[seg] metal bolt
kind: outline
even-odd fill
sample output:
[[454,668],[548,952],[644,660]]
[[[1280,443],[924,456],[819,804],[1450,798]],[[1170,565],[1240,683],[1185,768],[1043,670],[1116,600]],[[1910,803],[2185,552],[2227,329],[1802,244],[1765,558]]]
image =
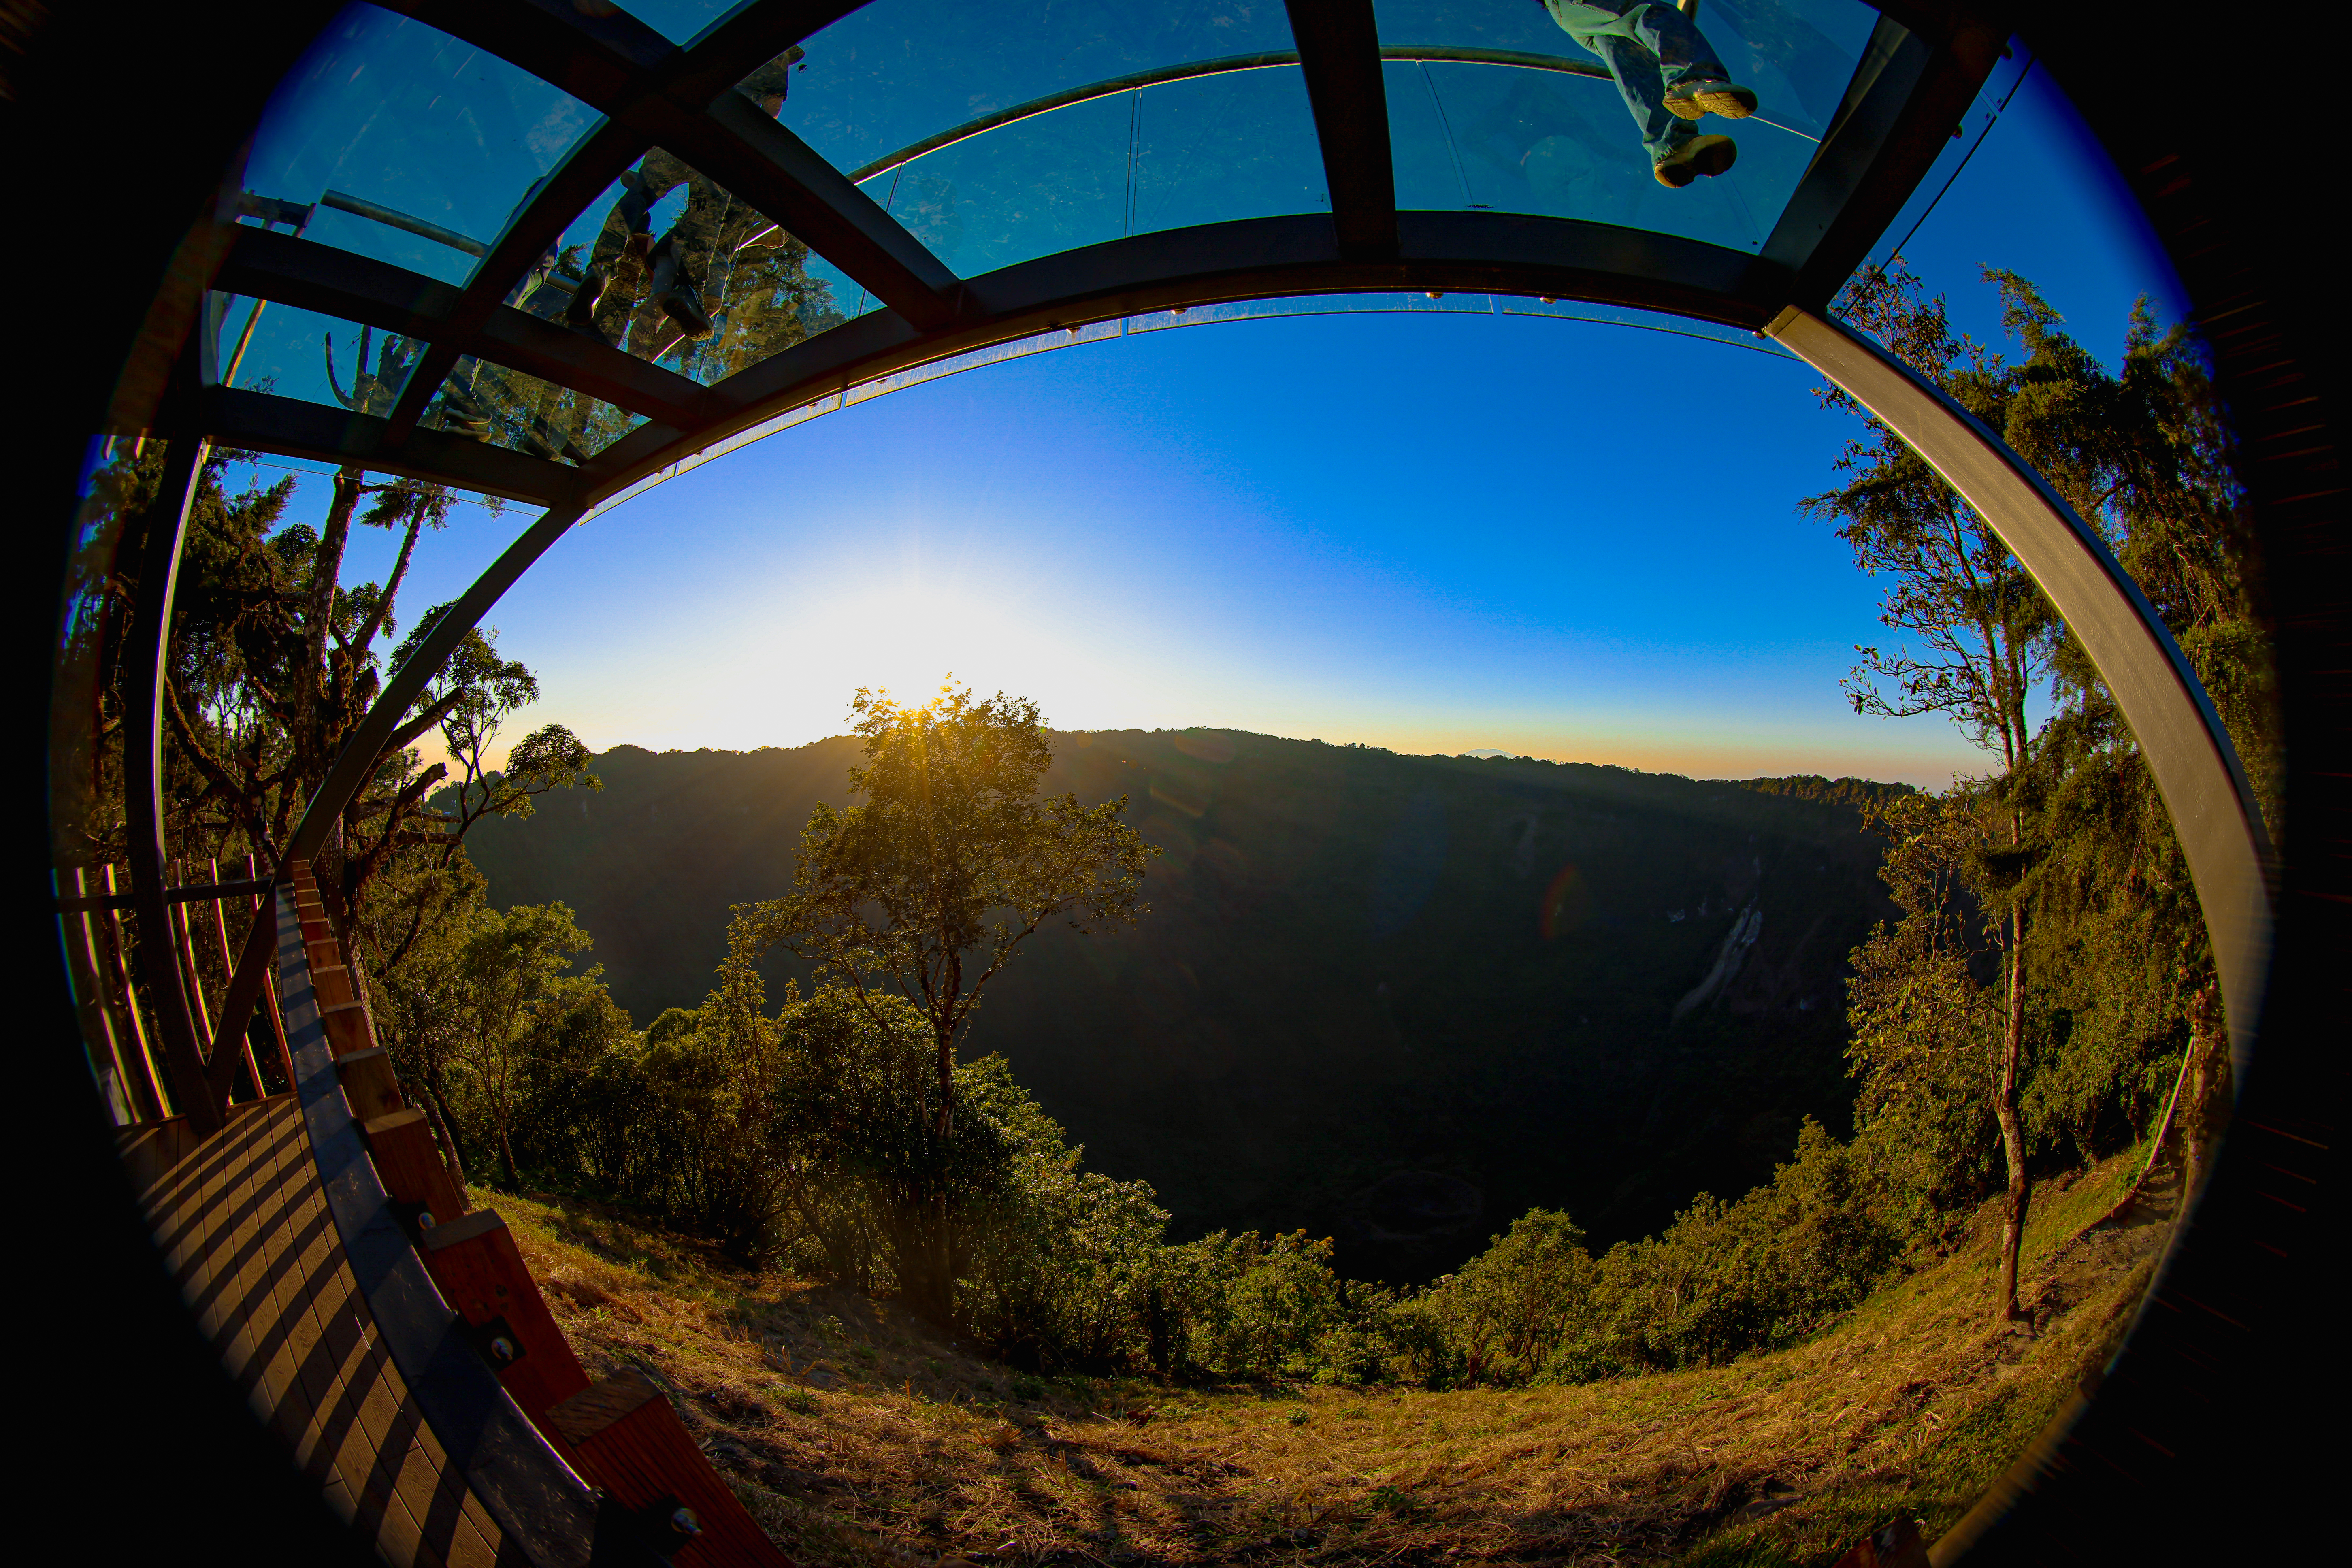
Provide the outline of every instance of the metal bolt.
[[1426,294],[1427,298],[1433,300],[1443,299],[1444,291],[1434,290],[1429,290]]
[[1547,296],[1540,296],[1539,302],[1549,305],[1553,304],[1558,302],[1556,297]]
[[437,1222],[434,1215],[429,1211],[421,1211],[418,1216],[419,1229],[428,1230],[435,1227]]
[[690,1508],[680,1506],[670,1515],[669,1523],[672,1529],[688,1537],[698,1536],[702,1527],[698,1515]]
[[492,1359],[502,1364],[510,1363],[517,1359],[518,1351],[513,1342],[506,1336],[495,1336],[489,1342],[488,1350]]

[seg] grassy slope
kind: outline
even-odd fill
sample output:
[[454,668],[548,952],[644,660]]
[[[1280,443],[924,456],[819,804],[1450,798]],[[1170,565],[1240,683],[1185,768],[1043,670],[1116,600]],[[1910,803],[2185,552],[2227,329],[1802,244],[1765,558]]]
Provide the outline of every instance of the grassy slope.
[[1579,1387],[1433,1393],[1391,1389],[1176,1389],[1122,1380],[1031,1382],[939,1339],[896,1308],[782,1276],[729,1270],[702,1248],[590,1205],[481,1194],[508,1216],[554,1309],[593,1372],[634,1361],[663,1380],[710,1454],[785,1549],[808,1564],[1009,1563],[1414,1562],[1819,1563],[1901,1511],[1924,1521],[1930,1539],[1957,1520],[2108,1350],[2139,1297],[2169,1226],[2148,1215],[2083,1234],[2128,1184],[2136,1156],[2120,1156],[2065,1185],[2041,1188],[2026,1248],[2031,1329],[1988,1329],[1996,1215],[1988,1208],[1956,1255],[1886,1289],[1813,1342],[1722,1367]]

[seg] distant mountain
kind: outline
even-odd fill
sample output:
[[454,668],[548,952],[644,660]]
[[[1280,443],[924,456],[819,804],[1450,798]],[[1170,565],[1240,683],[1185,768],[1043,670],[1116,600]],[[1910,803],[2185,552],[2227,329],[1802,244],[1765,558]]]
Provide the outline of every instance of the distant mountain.
[[[1151,911],[1137,929],[1108,937],[1042,932],[989,992],[969,1037],[971,1051],[1001,1050],[1103,1170],[1152,1180],[1183,1227],[1301,1227],[1337,1237],[1352,1273],[1402,1280],[1448,1269],[1531,1204],[1565,1207],[1603,1241],[1654,1229],[1701,1188],[1730,1195],[1769,1174],[1809,1112],[1843,1130],[1850,1097],[1843,1059],[1844,960],[1874,920],[1891,916],[1854,802],[1880,785],[1842,780],[1812,794],[1527,759],[1438,757],[1199,730],[1060,735],[1047,787],[1089,804],[1124,793],[1134,822],[1167,852],[1147,881]],[[501,905],[563,900],[591,932],[614,993],[643,1025],[665,1006],[699,1002],[723,948],[728,906],[784,890],[800,827],[819,798],[843,804],[857,742],[845,736],[791,750],[656,753],[623,746],[597,759],[603,793],[551,795],[529,823],[487,822],[468,842]]]

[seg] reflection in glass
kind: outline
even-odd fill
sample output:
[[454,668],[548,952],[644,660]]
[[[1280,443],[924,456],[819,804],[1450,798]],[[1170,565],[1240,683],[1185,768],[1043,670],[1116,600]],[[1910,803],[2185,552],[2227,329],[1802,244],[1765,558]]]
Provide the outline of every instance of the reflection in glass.
[[1112,91],[1001,123],[868,175],[860,185],[961,278],[1132,234],[1247,217],[1328,210],[1320,153],[1301,71],[1292,65],[1233,69]]
[[245,189],[308,214],[304,237],[365,255],[452,283],[463,283],[531,189],[597,121],[586,105],[522,70],[425,25],[359,4],[341,15],[280,86],[265,114],[245,174]]
[[216,343],[221,384],[381,416],[388,415],[425,346],[422,342],[281,303],[236,300],[218,292],[207,296],[207,328]]
[[807,70],[795,73],[782,121],[844,173],[862,169],[899,150],[991,113],[1084,86],[1180,64],[1294,47],[1282,0],[1192,0],[1190,4],[1152,7],[1091,0],[1033,6],[970,5],[950,0],[893,0],[856,10],[805,40]]
[[[1641,45],[1602,35],[1587,50],[1540,5],[1500,6],[1459,0],[1381,0],[1378,5],[1401,207],[1490,209],[1583,218],[1672,233],[1748,250],[1759,249],[1802,175],[1865,47],[1877,14],[1853,0],[1742,0],[1706,7],[1699,30],[1732,79],[1755,89],[1759,108],[1747,118],[1687,120],[1625,100],[1604,65],[1605,50],[1628,52],[1627,69],[1646,62],[1654,86],[1659,68]],[[1663,153],[1696,134],[1732,137],[1737,157],[1727,172],[1670,190],[1654,174],[1645,136]],[[1559,10],[1572,21],[1606,26],[1614,5],[1577,6],[1564,0]]]
[[847,284],[831,267],[814,271],[808,247],[749,204],[663,149],[654,149],[622,176],[567,230],[542,265],[548,284],[523,307],[708,385],[848,318],[837,284]]
[[425,426],[550,460],[582,464],[644,422],[643,418],[592,397],[506,367],[469,358],[460,358],[452,374],[436,393],[422,422]]

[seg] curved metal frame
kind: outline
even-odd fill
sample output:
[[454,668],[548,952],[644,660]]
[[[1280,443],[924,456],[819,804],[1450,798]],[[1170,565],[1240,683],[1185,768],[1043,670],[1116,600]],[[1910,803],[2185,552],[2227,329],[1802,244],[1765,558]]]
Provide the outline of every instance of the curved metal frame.
[[2256,799],[2225,726],[2169,630],[2093,528],[2029,465],[1963,407],[1869,339],[1836,322],[1792,307],[1766,330],[1863,405],[1924,458],[1999,533],[2085,647],[2131,728],[2179,836],[2211,940],[2231,1034],[2234,1081],[2242,1083],[2267,983],[2273,920],[2272,849]]

